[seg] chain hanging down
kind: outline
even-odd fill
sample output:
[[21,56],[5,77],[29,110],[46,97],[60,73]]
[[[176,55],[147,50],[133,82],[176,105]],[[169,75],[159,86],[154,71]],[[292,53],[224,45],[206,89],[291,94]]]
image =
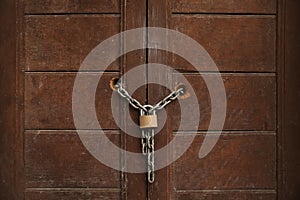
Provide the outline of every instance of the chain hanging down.
[[[154,137],[155,129],[157,126],[157,117],[155,113],[156,112],[148,112],[150,111],[145,112],[142,110],[140,110],[140,125],[142,136],[141,140],[142,148],[142,154],[147,156],[147,162],[148,182],[153,184],[154,180],[154,170],[155,172],[154,163]],[[148,109],[152,109],[154,107],[150,105],[145,105],[144,108]]]
[[154,139],[155,129],[157,126],[157,119],[156,112],[162,109],[170,103],[175,100],[181,95],[184,95],[185,92],[183,87],[181,87],[176,90],[172,92],[162,100],[155,105],[154,106],[150,105],[143,105],[138,101],[131,96],[122,86],[119,82],[114,85],[115,89],[121,97],[125,98],[129,103],[133,107],[140,110],[140,120],[141,136],[142,154],[147,156],[147,162],[148,182],[153,184],[154,180],[154,174],[155,170],[154,159],[154,151],[155,153],[154,144],[155,144]]

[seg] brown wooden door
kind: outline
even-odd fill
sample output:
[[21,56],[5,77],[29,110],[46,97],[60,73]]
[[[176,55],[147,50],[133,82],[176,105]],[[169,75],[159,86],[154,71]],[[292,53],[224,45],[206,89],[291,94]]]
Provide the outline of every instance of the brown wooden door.
[[[186,61],[178,56],[153,50],[149,52],[149,62],[160,61],[166,57],[165,62],[183,74],[192,85],[198,99],[201,116],[197,134],[193,143],[180,159],[167,168],[156,172],[156,183],[149,186],[151,199],[276,199],[276,104],[277,100],[276,79],[276,1],[228,1],[174,0],[172,1],[149,1],[148,7],[149,11],[148,22],[150,26],[160,26],[177,30],[193,38],[205,48],[214,60],[222,75],[227,95],[227,114],[222,134],[217,144],[209,155],[202,159],[198,159],[198,153],[206,133],[211,115],[211,106],[208,91],[201,75]],[[190,130],[183,131],[176,133],[180,119],[180,111],[177,104],[173,104],[169,111],[168,125],[165,131],[158,135],[156,141],[165,141],[164,145],[173,134],[180,135],[191,134]],[[155,103],[169,92],[159,90],[153,86],[149,90],[148,96],[151,103]],[[202,76],[214,76],[214,71],[204,71]],[[174,84],[183,81],[172,75]]]
[[[25,77],[24,101],[25,105],[24,118],[25,140],[24,151],[25,169],[25,199],[145,199],[147,190],[144,174],[126,174],[106,166],[93,157],[82,144],[75,130],[72,113],[72,91],[77,71],[85,58],[92,49],[107,38],[124,30],[146,26],[146,1],[136,0],[121,1],[117,0],[91,1],[49,1],[42,4],[38,1],[25,1],[24,31]],[[122,59],[117,59],[106,71],[100,70],[92,70],[84,72],[88,76],[102,75],[98,88],[95,101],[99,122],[107,137],[118,146],[131,151],[140,151],[139,142],[121,133],[112,116],[110,101],[112,93],[109,82],[112,78],[116,77],[138,65],[146,62],[145,50],[132,52]],[[142,88],[134,97],[145,104],[146,94]],[[93,134],[92,127],[87,125],[87,134]],[[112,158],[120,161],[125,159],[120,155]]]
[[[296,18],[299,14],[296,3],[280,0],[225,1],[219,0],[93,0],[86,1],[66,0],[20,0],[12,1],[6,0],[1,2],[1,24],[9,24],[1,27],[1,60],[1,121],[0,155],[1,161],[1,199],[144,199],[177,200],[200,199],[254,199],[274,200],[279,199],[299,199],[299,179],[299,154],[297,142],[299,126],[298,104],[299,96],[299,70],[295,69],[297,55],[292,52],[299,52],[299,38],[295,36],[298,30],[291,28],[297,26]],[[211,115],[211,101],[203,76],[216,76],[213,71],[202,71],[202,77],[194,67],[183,58],[165,51],[154,49],[135,50],[119,58],[105,70],[92,70],[81,72],[89,76],[103,75],[98,85],[95,102],[98,120],[106,135],[114,144],[128,151],[141,152],[140,140],[121,131],[112,116],[111,100],[112,92],[109,83],[112,78],[120,76],[139,65],[150,63],[163,63],[178,71],[163,75],[158,71],[156,75],[157,79],[167,79],[175,86],[182,81],[177,72],[184,75],[191,85],[198,100],[201,115],[199,126],[192,133],[190,129],[177,132],[180,119],[180,111],[178,101],[167,106],[167,119],[163,128],[155,137],[155,148],[159,149],[165,146],[176,136],[183,137],[187,134],[197,133],[193,143],[181,157],[170,165],[155,172],[155,183],[149,184],[145,173],[125,173],[107,167],[92,156],[83,145],[77,134],[72,115],[72,94],[75,77],[82,62],[94,47],[109,37],[120,32],[140,27],[161,27],[176,30],[190,36],[205,48],[215,62],[222,76],[227,96],[227,114],[222,134],[215,147],[206,157],[199,159],[198,153],[206,135]],[[144,79],[145,85],[134,92],[133,97],[143,104],[154,104],[170,93],[167,88],[153,84],[148,84],[149,67],[139,75]],[[138,112],[130,107],[131,118],[138,124]],[[119,159],[121,164],[126,163],[126,154],[121,154],[111,159]],[[126,119],[130,116],[119,115],[126,127],[132,126]],[[135,80],[128,80],[126,86],[129,91],[134,87]],[[90,135],[98,131],[89,126],[85,131]],[[142,37],[135,42],[144,43]],[[126,101],[120,99],[121,106]]]

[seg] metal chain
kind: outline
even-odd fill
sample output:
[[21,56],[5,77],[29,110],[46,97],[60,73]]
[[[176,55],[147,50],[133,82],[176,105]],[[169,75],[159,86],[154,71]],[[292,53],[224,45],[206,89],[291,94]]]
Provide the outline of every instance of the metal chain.
[[120,83],[117,83],[115,86],[116,90],[120,96],[124,98],[128,101],[131,106],[137,109],[142,110],[146,112],[147,112],[147,109],[142,106],[140,102],[135,99],[131,96],[129,94],[122,86]]
[[[148,129],[141,129],[141,133],[142,135],[141,139],[142,149],[142,153],[143,155],[147,155],[149,147],[149,136],[150,138],[149,134]],[[140,110],[140,116],[149,114],[149,109],[153,108],[153,106],[149,105],[144,105],[143,108],[143,110]],[[145,109],[146,111],[146,112],[144,111]]]
[[142,149],[142,153],[143,155],[147,155],[147,149],[148,151],[147,144],[147,139],[148,135],[146,134],[148,134],[146,130],[142,129],[141,131],[142,135],[141,141]]
[[148,131],[149,135],[148,144],[148,156],[147,154],[148,160],[147,158],[148,162],[146,163],[148,163],[147,168],[148,166],[148,181],[149,183],[153,183],[154,181],[154,174],[155,170],[154,165],[154,151],[155,153],[154,144],[154,129],[149,129]]
[[156,104],[153,108],[148,111],[150,112],[154,112],[162,109],[167,105],[178,98],[178,96],[183,95],[184,93],[184,88],[180,87],[182,88],[179,88],[171,93],[162,100]]
[[148,111],[142,104],[131,96],[129,94],[122,86],[119,82],[115,86],[116,89],[120,96],[121,96],[127,100],[131,106],[137,109],[142,110],[145,112],[154,112],[160,110],[170,103],[178,98],[178,96],[183,95],[184,93],[184,88],[181,87],[176,90],[172,92],[162,100],[160,101],[155,105]]
[[[163,108],[174,100],[178,98],[178,96],[183,95],[185,92],[183,87],[179,88],[171,93],[162,100],[158,102],[155,106],[147,105],[140,105],[142,104],[131,96],[129,94],[122,86],[119,82],[115,86],[116,90],[119,94],[119,95],[127,100],[131,106],[135,108],[140,110],[140,115],[151,114],[155,114],[156,111],[163,109]],[[151,128],[147,129],[142,129],[141,132],[142,138],[141,136],[142,152],[143,155],[147,155],[147,162],[148,182],[153,184],[154,180],[155,165],[154,162],[154,151],[155,153],[154,145],[154,128]]]
[[[148,181],[149,183],[153,183],[154,181],[154,174],[155,170],[154,163],[154,140],[154,128],[149,128],[147,129],[143,129],[141,130],[142,134],[141,142],[142,144],[142,153],[143,155],[147,155],[147,163]],[[151,115],[156,113],[154,112],[149,112],[149,110],[153,108],[154,107],[150,105],[147,105],[143,106],[147,111],[148,112],[144,112],[143,110],[140,111],[140,115]]]

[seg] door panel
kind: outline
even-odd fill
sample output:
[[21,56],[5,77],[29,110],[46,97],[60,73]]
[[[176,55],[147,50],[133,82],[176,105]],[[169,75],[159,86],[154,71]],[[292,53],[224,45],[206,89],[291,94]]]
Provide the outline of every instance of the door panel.
[[[266,130],[276,130],[276,78],[274,74],[258,73],[244,74],[246,73],[223,73],[222,75],[227,97],[227,110],[225,122],[223,130],[257,130],[261,131]],[[200,109],[200,122],[198,130],[207,130],[210,122],[211,112],[210,95],[205,83],[201,75],[189,73],[183,75],[190,83],[194,91],[197,96]],[[177,130],[180,122],[180,108],[178,104],[173,105],[171,118],[173,119],[172,124],[173,130]],[[182,80],[177,77],[174,81],[174,85],[185,82]],[[185,105],[182,110],[190,109],[196,105],[191,104]],[[202,75],[207,78],[213,78],[215,75],[207,73]],[[185,127],[191,127],[191,129],[196,129],[186,124]]]
[[[206,49],[215,62],[220,71],[241,71],[249,72],[253,71],[262,72],[275,72],[276,48],[276,21],[275,16],[237,15],[206,15],[192,14],[194,15],[173,14],[171,21],[172,28],[186,34],[194,39]],[[181,58],[177,56],[173,56],[172,60],[172,64],[176,69],[181,70],[195,71],[194,67],[193,67]]]
[[176,193],[176,200],[217,200],[232,199],[236,199],[243,200],[241,199],[262,200],[272,200],[276,199],[276,193],[272,191],[242,191],[238,190],[240,191],[215,191],[211,192],[207,191],[198,191],[200,192],[194,191],[192,192],[188,191],[184,191]]
[[31,14],[54,13],[120,13],[121,9],[120,2],[120,0],[86,0],[82,1],[74,0],[44,0],[42,4],[41,1],[37,0],[23,0],[25,1],[24,5],[26,14]]
[[[107,38],[124,30],[146,26],[146,1],[142,0],[110,1],[86,1],[82,2],[74,1],[47,1],[42,5],[37,5],[39,2],[27,0],[25,4],[25,35],[24,39],[25,63],[25,104],[26,152],[25,156],[26,182],[26,199],[69,199],[74,198],[91,199],[146,199],[147,191],[145,174],[134,174],[119,172],[105,166],[90,155],[81,143],[74,129],[72,110],[72,93],[76,72],[83,60],[94,47]],[[138,50],[129,53],[110,65],[104,72],[101,65],[94,70],[83,72],[87,77],[102,74],[102,77],[98,85],[95,102],[99,124],[109,133],[119,132],[111,113],[111,97],[112,91],[109,85],[111,79],[117,77],[136,66],[146,63],[146,50]],[[140,152],[140,143],[138,139],[127,136],[121,132],[121,134],[108,134],[109,138],[123,148],[129,151]],[[141,87],[132,96],[144,104],[146,100],[145,87]],[[137,121],[138,113],[130,107],[133,119]],[[122,164],[126,158],[126,154],[111,159],[119,159]],[[129,81],[126,85],[129,92],[135,83]],[[94,125],[87,122],[86,128],[93,129]],[[125,124],[127,123],[126,116],[122,116]],[[126,103],[122,99],[121,104]],[[40,152],[37,156],[34,152]],[[146,81],[146,71],[144,75]]]
[[[78,70],[81,64],[90,51],[101,42],[111,36],[120,32],[120,15],[96,15],[27,15],[25,19],[25,47],[26,71],[61,71]],[[117,61],[108,68],[108,70],[119,70],[119,62]],[[95,66],[99,68],[104,66]]]
[[233,0],[229,1],[219,0],[173,0],[173,6],[172,11],[178,13],[210,13],[271,13],[276,14],[276,0]]
[[[25,77],[25,129],[75,129],[72,111],[72,96],[74,81],[77,73],[60,73],[57,72],[53,73],[27,73]],[[96,77],[102,74],[102,77],[98,85],[98,89],[96,95],[95,103],[99,124],[104,129],[118,129],[118,128],[112,115],[111,106],[111,99],[112,91],[109,84],[110,80],[114,77],[118,77],[120,73],[85,73],[86,77],[89,78]],[[82,127],[82,129],[92,128],[96,130],[97,124],[92,124],[88,121],[86,121],[86,127]],[[85,92],[89,91],[87,88]]]
[[[276,172],[275,168],[276,164],[276,143],[275,132],[223,132],[216,146],[208,156],[202,159],[198,159],[198,153],[206,133],[200,132],[195,138],[191,146],[180,159],[173,163],[173,178],[175,191],[180,190],[214,190],[243,189],[254,189],[258,188],[271,189],[275,189],[276,185]],[[189,132],[182,132],[178,133],[180,137],[184,137],[184,135],[189,134]],[[176,146],[174,149],[176,153]]]
[[[211,118],[211,109],[209,93],[202,76],[213,77],[215,73],[207,71],[200,75],[188,62],[178,56],[169,54],[168,59],[172,66],[184,75],[192,86],[197,96],[200,109],[200,122],[199,127],[186,126],[186,131],[176,132],[180,119],[179,103],[174,103],[171,109],[172,127],[174,134],[178,134],[182,137],[194,129],[200,130],[192,144],[186,152],[172,166],[172,182],[174,199],[275,199],[277,182],[276,175],[276,155],[277,119],[276,113],[277,97],[277,90],[276,43],[277,39],[276,30],[276,1],[272,0],[268,1],[232,1],[172,0],[172,14],[167,24],[172,28],[188,35],[205,48],[215,62],[221,73],[227,96],[227,113],[223,131],[221,136],[213,150],[205,158],[199,159],[198,154]],[[174,85],[185,82],[174,75]],[[196,105],[186,105],[182,109],[186,107],[192,107]]]
[[[120,188],[120,172],[112,169],[106,166],[93,157],[83,145],[78,136],[76,131],[40,131],[25,131],[25,157],[26,187],[29,188],[106,188]],[[115,145],[120,146],[120,135],[119,131],[105,131],[104,133]],[[108,158],[120,160],[120,156],[116,157],[112,156],[111,152],[107,151]],[[96,131],[86,131],[86,134],[91,135],[100,134]]]
[[78,199],[83,200],[91,200],[89,199],[98,200],[119,200],[120,198],[120,191],[116,190],[116,191],[107,190],[103,189],[104,190],[90,189],[79,189],[81,190],[73,189],[65,190],[63,189],[50,191],[52,190],[44,190],[42,189],[37,191],[33,190],[30,190],[26,192],[25,197],[26,200],[41,200],[39,199],[55,200],[59,199],[68,200]]

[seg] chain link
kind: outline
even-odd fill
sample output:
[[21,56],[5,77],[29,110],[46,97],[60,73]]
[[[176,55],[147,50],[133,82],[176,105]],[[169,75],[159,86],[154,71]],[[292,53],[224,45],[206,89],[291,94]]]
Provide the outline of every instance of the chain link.
[[148,147],[147,142],[147,135],[146,130],[142,129],[141,131],[142,135],[141,141],[142,149],[142,153],[143,155],[147,155],[147,149],[148,151],[147,145]]
[[154,129],[149,129],[148,132],[150,133],[149,136],[149,140],[146,141],[150,142],[148,144],[148,181],[149,183],[153,183],[154,181],[154,174],[155,170],[154,159],[154,151],[155,153],[154,146]]
[[182,88],[179,88],[171,93],[162,100],[156,104],[153,108],[148,111],[150,112],[154,112],[162,109],[167,105],[178,98],[178,96],[183,95],[184,93],[184,88],[180,87]]
[[124,98],[128,101],[131,106],[137,109],[142,110],[146,112],[147,112],[147,109],[143,106],[142,106],[140,102],[135,99],[131,96],[129,94],[121,85],[122,84],[118,83],[115,86],[116,90],[120,96]]

